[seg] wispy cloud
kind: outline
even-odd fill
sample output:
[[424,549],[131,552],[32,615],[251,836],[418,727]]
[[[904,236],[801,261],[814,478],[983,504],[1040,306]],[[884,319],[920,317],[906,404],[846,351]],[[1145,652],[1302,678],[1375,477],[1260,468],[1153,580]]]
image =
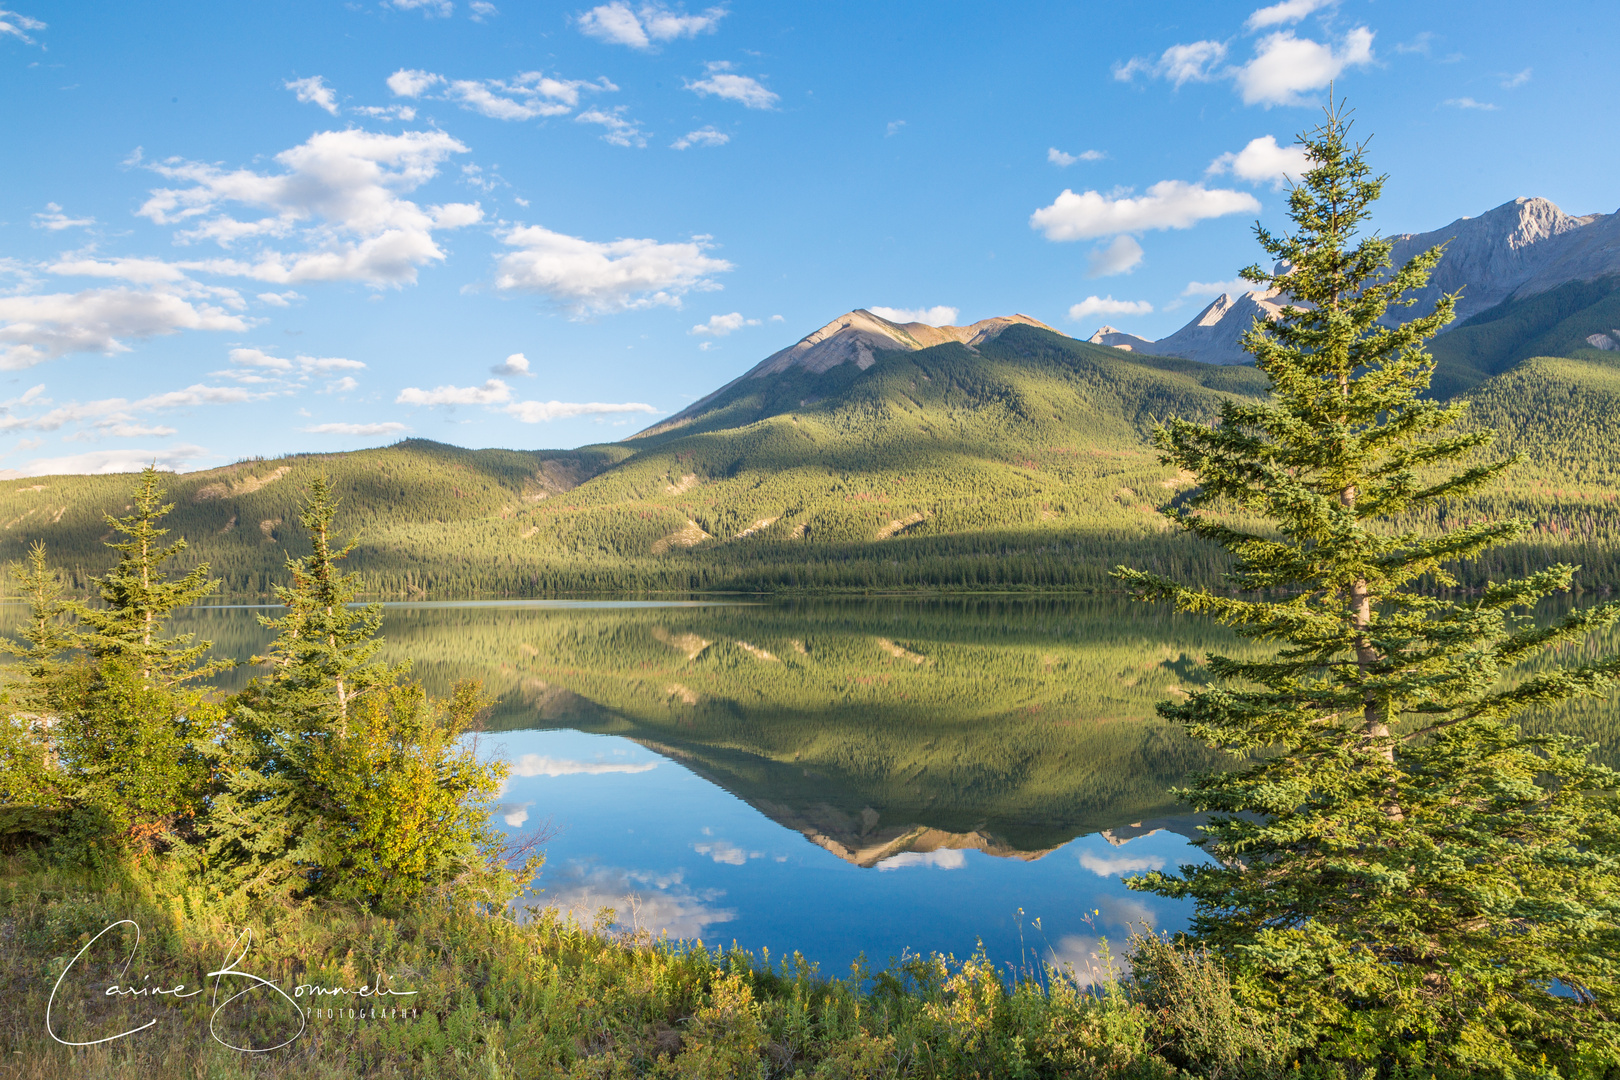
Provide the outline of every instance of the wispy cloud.
[[56,231],[78,227],[87,227],[96,224],[94,217],[74,218],[64,215],[62,206],[54,202],[48,202],[44,212],[37,212],[32,215],[32,227]]
[[720,20],[728,13],[724,7],[712,7],[697,15],[688,14],[678,8],[671,8],[661,4],[644,4],[634,9],[622,0],[594,7],[578,18],[577,25],[582,33],[597,40],[645,51],[667,42],[715,32]]
[[1053,147],[1048,149],[1047,160],[1051,163],[1066,168],[1080,161],[1093,162],[1101,160],[1107,157],[1106,153],[1095,150],[1087,150],[1072,155]]
[[305,433],[368,437],[401,433],[410,430],[404,423],[395,422],[355,423],[351,422],[332,422],[307,426],[301,429]]
[[1149,314],[1155,309],[1149,301],[1135,301],[1115,300],[1112,296],[1100,297],[1093,295],[1070,307],[1068,317],[1073,321],[1078,322],[1095,315],[1115,316]]
[[1500,107],[1496,104],[1479,101],[1467,96],[1445,100],[1442,104],[1446,106],[1466,110],[1491,111],[1498,111]]
[[685,88],[704,96],[713,96],[737,102],[748,108],[764,110],[773,108],[779,100],[779,95],[765,87],[755,78],[734,73],[730,61],[706,63],[705,77],[697,80],[685,80]]
[[724,145],[730,141],[730,135],[720,131],[710,125],[687,133],[671,144],[671,149],[684,150],[696,146],[711,147]]
[[323,76],[312,76],[304,78],[284,81],[285,88],[294,92],[298,102],[314,104],[336,117],[339,113],[339,109],[336,91],[325,84]]

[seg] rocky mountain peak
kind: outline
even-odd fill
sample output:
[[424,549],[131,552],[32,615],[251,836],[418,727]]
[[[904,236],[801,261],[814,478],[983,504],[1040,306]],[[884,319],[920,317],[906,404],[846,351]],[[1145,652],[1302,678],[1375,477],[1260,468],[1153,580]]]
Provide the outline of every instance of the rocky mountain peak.
[[710,403],[739,381],[773,376],[798,367],[817,375],[848,362],[863,370],[875,363],[875,352],[896,350],[915,351],[954,341],[971,348],[995,338],[1013,325],[1029,325],[1057,333],[1052,327],[1021,313],[982,320],[966,326],[936,326],[915,322],[900,324],[883,318],[865,309],[855,309],[833,320],[809,334],[796,343],[769,356],[747,372],[673,416],[631,437],[635,438],[676,428],[692,417],[700,414]]

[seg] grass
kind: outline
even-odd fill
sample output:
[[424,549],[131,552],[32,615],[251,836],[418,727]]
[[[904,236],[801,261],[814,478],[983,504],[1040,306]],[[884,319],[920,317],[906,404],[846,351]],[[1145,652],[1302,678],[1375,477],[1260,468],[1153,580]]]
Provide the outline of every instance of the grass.
[[[100,872],[53,870],[26,852],[0,863],[0,1018],[0,1067],[17,1080],[72,1078],[324,1078],[753,1077],[1172,1077],[1190,1063],[1205,1075],[1343,1075],[1335,1069],[1294,1071],[1289,1039],[1276,1021],[1244,1008],[1215,961],[1146,942],[1156,992],[1134,988],[1104,957],[1098,971],[1066,974],[1042,968],[1034,955],[1023,970],[998,970],[981,958],[905,957],[880,972],[829,978],[795,957],[775,958],[577,926],[544,911],[522,922],[431,902],[392,917],[327,906],[229,909],[210,900],[170,861],[123,862]],[[347,997],[339,1016],[315,1018],[290,1046],[260,1054],[227,1049],[208,1034],[212,1009],[208,992],[178,1004],[108,999],[106,984],[201,987],[251,926],[253,949],[231,966],[283,987],[384,985],[416,994],[380,999],[415,1014],[349,1019]],[[298,1020],[285,1001],[265,993],[222,1010],[217,1031],[235,1045],[274,1046],[295,1032]],[[61,1036],[86,1041],[159,1019],[157,1027],[105,1045],[73,1049],[53,1043],[43,1024],[52,984],[95,933],[121,919],[134,920],[145,932],[127,972],[118,971],[135,939],[117,928],[73,966],[51,1013]]]

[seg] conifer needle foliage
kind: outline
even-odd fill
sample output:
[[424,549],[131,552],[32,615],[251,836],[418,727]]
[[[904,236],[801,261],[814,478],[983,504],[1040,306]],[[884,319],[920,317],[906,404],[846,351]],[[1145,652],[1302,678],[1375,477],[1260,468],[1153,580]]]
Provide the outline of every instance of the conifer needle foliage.
[[1442,256],[1437,247],[1393,269],[1390,242],[1362,229],[1386,179],[1372,174],[1343,107],[1332,107],[1323,124],[1301,137],[1311,168],[1290,194],[1291,235],[1255,230],[1275,269],[1247,268],[1247,280],[1281,289],[1290,303],[1276,324],[1256,323],[1244,342],[1272,386],[1269,402],[1227,402],[1214,425],[1172,420],[1155,433],[1163,460],[1197,475],[1197,491],[1165,513],[1184,530],[1224,546],[1237,557],[1227,591],[1209,591],[1122,567],[1117,574],[1141,596],[1222,621],[1244,636],[1280,646],[1266,661],[1208,658],[1218,683],[1159,710],[1235,760],[1230,770],[1200,776],[1179,795],[1212,817],[1201,845],[1213,861],[1135,878],[1131,887],[1197,902],[1189,937],[1220,953],[1339,1059],[1403,1063],[1424,1069],[1512,1073],[1530,1061],[1572,1076],[1615,1069],[1620,1061],[1620,825],[1612,795],[1620,780],[1569,736],[1522,736],[1514,717],[1580,695],[1606,695],[1620,678],[1620,659],[1559,668],[1548,655],[1616,621],[1617,605],[1580,608],[1539,627],[1528,613],[1539,600],[1571,588],[1577,568],[1560,564],[1462,596],[1446,593],[1456,564],[1528,532],[1518,519],[1421,530],[1408,524],[1437,504],[1477,491],[1514,463],[1476,464],[1492,433],[1454,430],[1466,407],[1426,398],[1434,363],[1423,345],[1452,318],[1455,296],[1404,322],[1393,317]]
[[214,800],[207,825],[207,855],[218,881],[243,895],[331,896],[394,904],[432,887],[454,885],[482,900],[500,900],[520,889],[539,869],[537,858],[512,871],[499,859],[503,840],[488,822],[492,799],[502,786],[506,766],[483,761],[461,740],[484,705],[477,684],[460,685],[449,702],[432,702],[417,684],[402,681],[409,667],[378,661],[382,605],[354,605],[362,582],[338,566],[357,543],[336,544],[331,529],[339,504],[324,473],[311,481],[300,520],[310,537],[311,555],[286,560],[291,584],[276,589],[286,614],[260,621],[279,633],[267,655],[254,660],[269,669],[232,702],[232,726],[221,747],[222,790]]

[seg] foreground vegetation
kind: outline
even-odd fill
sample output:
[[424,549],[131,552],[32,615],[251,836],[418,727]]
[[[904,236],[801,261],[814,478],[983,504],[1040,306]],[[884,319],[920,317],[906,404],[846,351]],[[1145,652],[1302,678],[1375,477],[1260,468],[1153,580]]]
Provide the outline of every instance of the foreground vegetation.
[[[210,1078],[524,1080],[535,1078],[977,1078],[1112,1077],[1163,1080],[1191,1076],[1362,1079],[1378,1071],[1312,1060],[1308,1032],[1281,1002],[1261,1002],[1209,954],[1138,939],[1131,975],[1102,955],[1090,971],[1052,970],[1032,953],[1023,966],[999,969],[982,958],[912,957],[834,979],[799,960],[657,941],[559,922],[548,912],[522,922],[479,913],[439,897],[390,914],[329,903],[245,907],[217,902],[174,866],[147,859],[92,873],[48,869],[26,856],[0,865],[0,994],[0,1053],[18,1080],[72,1077]],[[385,985],[415,995],[380,999],[413,1015],[350,1016],[357,1000],[341,999],[342,1014],[327,1018],[333,998],[321,998],[295,1042],[269,1053],[243,1053],[210,1036],[213,1000],[108,1002],[106,984],[201,987],[237,946],[244,926],[254,930],[252,951],[235,967],[284,987]],[[272,1047],[298,1032],[299,1016],[287,1003],[262,994],[220,1012],[214,1032],[234,1046]],[[109,934],[73,966],[53,1005],[54,1028],[65,1041],[89,1041],[158,1020],[156,1027],[99,1047],[69,1048],[52,1041],[42,1023],[54,980],[95,933],[126,917],[144,930],[136,960],[122,971],[134,934]],[[1597,1067],[1584,1071],[1579,1056],[1528,1068],[1524,1076],[1604,1075],[1601,1051],[1579,1051]],[[229,978],[221,1000],[247,985]]]

